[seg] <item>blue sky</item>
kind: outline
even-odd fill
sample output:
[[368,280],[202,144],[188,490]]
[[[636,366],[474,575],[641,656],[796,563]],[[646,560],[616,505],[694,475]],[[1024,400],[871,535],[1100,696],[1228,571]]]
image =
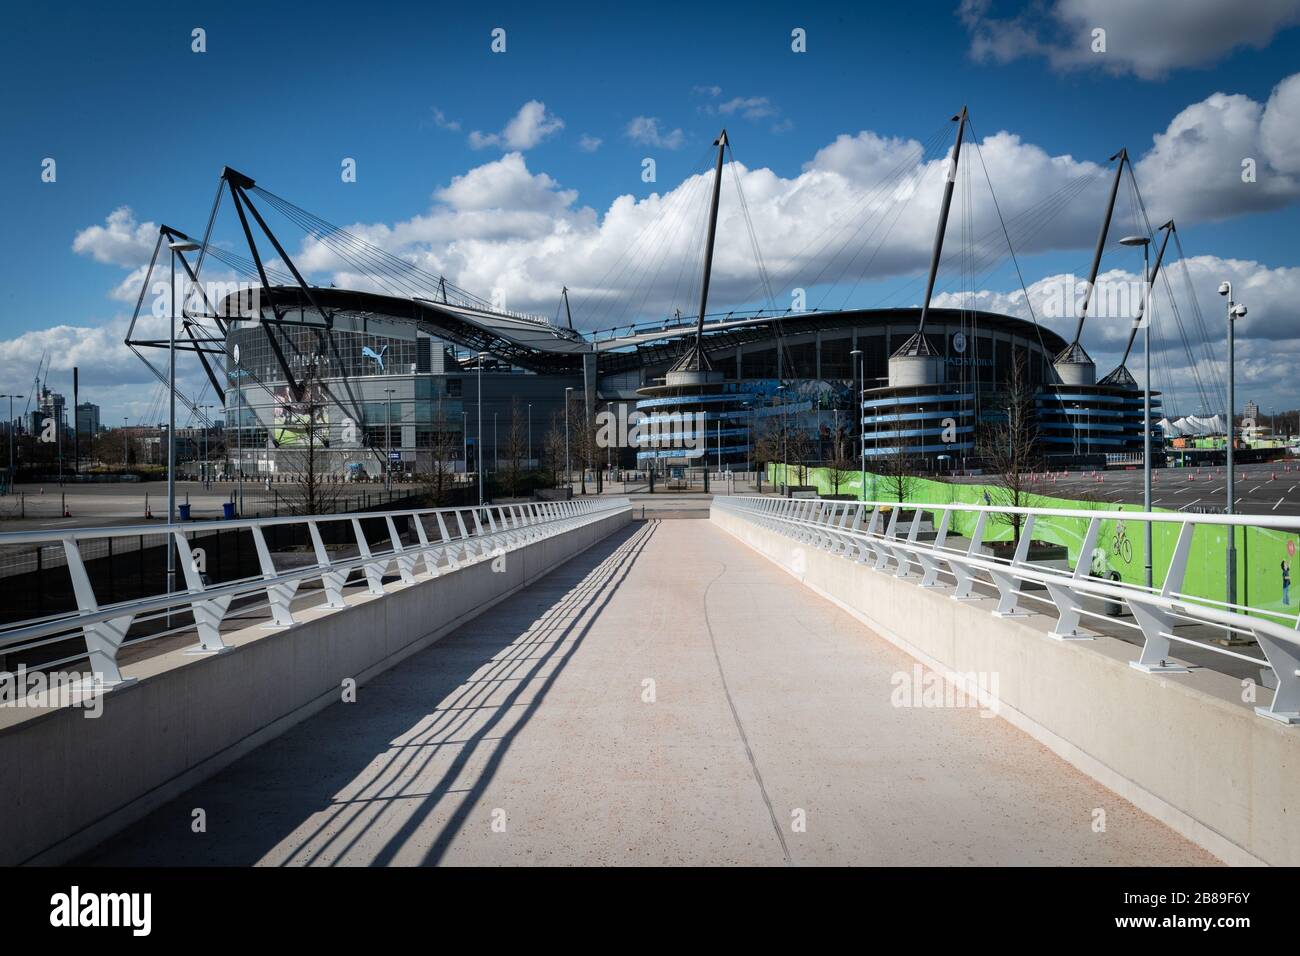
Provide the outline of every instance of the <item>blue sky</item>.
[[[1300,65],[1300,40],[1292,3],[1267,4],[1245,45],[1170,40],[1169,65],[1146,77],[1117,58],[1083,65],[1052,61],[1070,42],[1067,13],[1022,20],[1019,5],[969,3],[964,18],[953,1],[832,8],[790,4],[567,4],[471,5],[314,3],[309,8],[271,3],[166,3],[29,5],[6,13],[10,28],[0,38],[0,72],[8,148],[1,151],[6,225],[0,238],[0,376],[28,378],[35,333],[54,325],[101,330],[130,309],[110,295],[130,266],[72,249],[76,236],[126,206],[137,223],[166,223],[200,233],[221,165],[229,164],[307,209],[337,223],[395,224],[429,212],[435,191],[510,151],[503,147],[471,148],[470,131],[497,132],[530,100],[564,125],[520,152],[532,177],[544,174],[600,219],[616,197],[669,190],[698,166],[724,119],[740,162],[791,181],[842,133],[923,139],[965,102],[981,139],[1004,129],[1051,155],[1101,163],[1122,144],[1141,157],[1179,112],[1218,93],[1240,94],[1261,105]],[[1292,269],[1300,211],[1288,193],[1254,212],[1190,216],[1180,230],[1188,254],[1247,260],[1267,269]],[[1073,249],[1026,250],[1027,280],[1085,266],[1099,209]],[[626,132],[636,117],[654,117],[664,133],[682,130],[679,148],[649,148]],[[1035,32],[1019,49],[980,58],[972,46],[989,29],[997,36]],[[122,383],[119,364],[82,370],[88,385]],[[1274,376],[1267,398],[1290,407],[1298,403],[1283,374]],[[723,116],[717,108],[737,98],[766,101],[747,120],[743,107]],[[653,152],[659,182],[641,182],[641,159]],[[506,29],[507,53],[490,52],[490,30]],[[357,160],[357,182],[339,180],[342,157]],[[807,30],[807,53],[789,49],[794,26]],[[206,30],[207,53],[191,52],[191,29]],[[57,160],[57,182],[40,181],[43,158]],[[123,390],[104,402],[128,410],[131,400]],[[1014,207],[1015,183],[1008,183],[998,198]],[[583,135],[602,140],[593,152],[579,147]],[[1154,1],[1152,18],[1175,7]],[[1112,28],[1113,49],[1126,45]]]

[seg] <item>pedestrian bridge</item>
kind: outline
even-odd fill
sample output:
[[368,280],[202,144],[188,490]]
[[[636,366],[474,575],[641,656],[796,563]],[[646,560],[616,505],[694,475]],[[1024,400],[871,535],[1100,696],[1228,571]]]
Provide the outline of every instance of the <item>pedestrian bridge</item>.
[[[1293,633],[1270,619],[1114,585],[984,555],[977,532],[957,542],[951,512],[753,498],[715,498],[710,520],[636,520],[626,499],[233,523],[252,539],[260,573],[214,582],[182,560],[183,589],[99,607],[82,552],[102,530],[60,532],[79,607],[0,630],[10,667],[43,649],[70,657],[70,635],[81,634],[100,684],[49,685],[19,706],[0,707],[0,753],[25,772],[4,777],[3,861],[162,865],[693,864],[982,864],[1135,865],[1297,862],[1295,787],[1300,748],[1283,699],[1296,668],[1246,702],[1237,677],[1206,667],[1185,667],[1161,640],[1183,617],[1256,635],[1264,668],[1284,671]],[[1098,600],[1125,601],[1143,640],[1134,644],[1082,626]],[[178,556],[193,555],[194,526],[167,530]]]

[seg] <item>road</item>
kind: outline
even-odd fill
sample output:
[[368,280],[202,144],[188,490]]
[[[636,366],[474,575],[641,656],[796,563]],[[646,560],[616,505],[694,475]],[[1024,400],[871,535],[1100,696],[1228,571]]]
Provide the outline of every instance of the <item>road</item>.
[[[1207,854],[1077,771],[1006,722],[979,709],[893,706],[897,678],[913,674],[913,660],[707,521],[637,521],[360,689],[357,702],[333,705],[131,827],[83,861],[103,865],[460,865],[559,864],[1165,865],[1214,863]],[[193,833],[194,810],[206,815],[206,832]],[[1104,833],[1092,827],[1097,809],[1105,809]]]

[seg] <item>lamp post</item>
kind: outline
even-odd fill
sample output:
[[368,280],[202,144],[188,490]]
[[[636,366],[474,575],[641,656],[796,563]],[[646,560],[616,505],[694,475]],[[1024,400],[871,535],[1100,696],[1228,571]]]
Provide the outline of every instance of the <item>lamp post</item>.
[[529,470],[533,470],[533,450],[531,424],[531,415],[532,403],[528,403],[527,407],[528,413],[528,450]]
[[476,431],[476,467],[478,474],[479,503],[480,509],[484,503],[482,431],[482,373],[484,363],[488,356],[488,352],[478,352],[478,361],[477,377],[478,395],[477,402],[478,408],[477,415],[478,421]]
[[573,387],[566,387],[565,392],[565,462],[566,488],[571,488],[572,483],[571,474],[569,443],[569,407]]
[[[1219,294],[1227,299],[1227,437],[1226,460],[1227,471],[1225,488],[1227,497],[1226,514],[1233,514],[1235,497],[1234,467],[1235,419],[1235,363],[1234,359],[1235,331],[1234,320],[1245,316],[1247,312],[1245,305],[1233,303],[1231,281],[1223,281],[1219,288]],[[1236,603],[1236,562],[1235,529],[1231,529],[1227,552],[1227,602],[1230,607]]]
[[386,396],[385,407],[385,460],[384,464],[385,484],[385,490],[391,491],[391,396],[396,390],[392,388],[383,389]]
[[864,352],[860,349],[853,349],[850,353],[850,357],[853,361],[853,370],[856,384],[854,407],[859,426],[860,487],[864,501],[866,498],[865,455],[865,428],[862,402],[863,388],[863,366]]
[[16,472],[14,433],[15,431],[15,423],[13,415],[13,399],[26,397],[16,394],[5,394],[0,397],[9,399],[9,419],[8,423],[9,453],[8,469],[9,475],[7,494],[13,494]]
[[467,423],[467,412],[462,411],[462,428],[463,450],[463,458],[465,474],[468,482],[468,471],[469,467],[468,452]]
[[[1141,246],[1143,255],[1143,291],[1138,312],[1144,327],[1144,376],[1143,393],[1144,397],[1143,467],[1143,510],[1150,514],[1152,507],[1151,413],[1150,319],[1151,279],[1149,261],[1150,237],[1138,235],[1121,238],[1120,243],[1127,246]],[[1148,519],[1145,523],[1145,584],[1148,589],[1153,588],[1153,525]]]
[[207,413],[215,407],[209,403],[198,406],[203,418],[203,431],[201,473],[202,484],[205,489],[210,487],[208,476],[208,453],[209,423],[210,419]]
[[242,374],[240,366],[240,360],[241,354],[239,345],[235,344],[232,351],[235,366],[236,415],[235,426],[237,445],[236,464],[238,488],[238,513],[241,518],[244,513],[244,476],[242,454]]
[[127,427],[129,421],[127,417],[123,417],[123,435],[124,457],[123,464],[125,468],[129,463],[129,453]]

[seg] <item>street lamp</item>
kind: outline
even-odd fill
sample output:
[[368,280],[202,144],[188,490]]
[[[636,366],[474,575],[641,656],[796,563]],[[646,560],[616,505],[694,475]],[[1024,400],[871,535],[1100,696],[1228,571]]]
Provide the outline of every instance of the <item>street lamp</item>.
[[863,499],[866,500],[865,453],[865,430],[863,408],[863,374],[864,351],[860,349],[853,349],[850,353],[850,358],[854,360],[853,365],[856,385],[854,407],[859,426],[860,489]]
[[241,518],[244,513],[244,475],[242,455],[242,372],[240,366],[241,352],[240,347],[237,342],[233,347],[232,352],[235,368],[235,382],[236,406],[235,427],[237,446],[236,461],[238,497],[238,513]]
[[393,388],[382,389],[386,395],[385,410],[385,460],[384,464],[385,474],[385,490],[391,491],[391,395],[397,391]]
[[479,498],[479,506],[482,507],[484,501],[483,484],[483,459],[482,438],[483,434],[482,421],[482,373],[485,360],[489,357],[489,353],[484,351],[478,353],[477,383],[478,387],[478,422],[476,432],[476,465],[478,474]]
[[[1223,281],[1218,290],[1220,295],[1227,298],[1227,361],[1228,373],[1227,396],[1227,442],[1226,455],[1227,477],[1225,488],[1227,497],[1226,514],[1233,514],[1235,497],[1234,468],[1235,421],[1235,331],[1234,320],[1245,316],[1247,311],[1244,305],[1234,303],[1232,297],[1232,286],[1230,281]],[[1231,529],[1227,552],[1227,602],[1230,607],[1235,604],[1236,592],[1236,566],[1235,529]]]
[[9,399],[9,420],[8,424],[9,440],[9,477],[7,493],[13,495],[13,487],[15,482],[16,470],[14,434],[15,430],[15,423],[13,415],[13,399],[26,397],[18,394],[5,394],[0,397]]
[[565,392],[565,456],[566,488],[570,490],[572,485],[569,444],[569,408],[573,387],[566,387]]
[[[175,521],[175,418],[176,394],[176,280],[175,263],[177,254],[200,249],[198,244],[188,240],[171,240],[169,246],[171,276],[169,320],[168,363],[169,408],[167,462],[167,521],[169,528]],[[175,542],[169,542],[167,549],[167,591],[169,595],[175,591]],[[171,609],[169,604],[167,619],[169,628],[171,624]]]
[[[1120,239],[1121,245],[1141,247],[1143,255],[1143,292],[1139,306],[1138,317],[1142,321],[1144,330],[1144,371],[1143,490],[1143,510],[1150,514],[1152,507],[1151,407],[1150,328],[1151,322],[1151,276],[1149,266],[1150,237],[1138,235]],[[1153,524],[1148,519],[1145,524],[1145,584],[1148,589],[1153,588]]]
[[531,426],[531,415],[532,403],[528,403],[528,452],[529,468],[530,472],[534,468],[533,459],[533,450]]
[[125,416],[123,419],[123,437],[124,455],[123,466],[125,470],[129,463],[129,453],[127,428],[129,419]]
[[203,418],[203,431],[201,473],[201,481],[205,489],[210,487],[207,470],[209,457],[208,452],[209,424],[210,418],[206,413],[216,407],[210,404],[203,404],[198,406]]

